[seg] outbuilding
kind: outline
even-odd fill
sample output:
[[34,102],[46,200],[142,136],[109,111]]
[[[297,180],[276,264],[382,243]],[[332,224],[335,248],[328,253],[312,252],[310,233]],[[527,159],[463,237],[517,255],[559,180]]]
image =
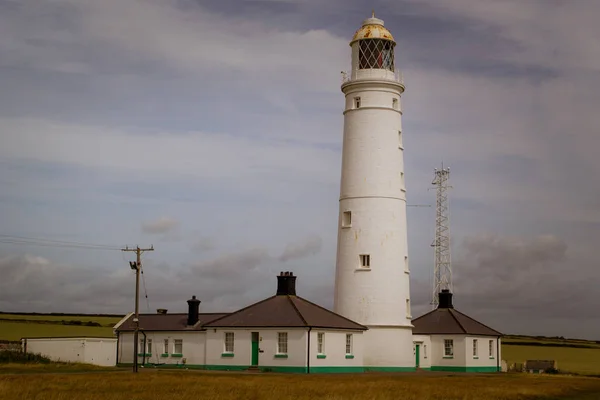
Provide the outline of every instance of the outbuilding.
[[[137,355],[139,363],[150,365],[175,366],[213,370],[252,370],[306,373],[363,372],[363,333],[367,328],[296,295],[296,276],[289,272],[281,273],[277,278],[277,290],[275,295],[232,313],[198,313],[199,300],[194,297],[188,301],[188,314],[169,314],[164,310],[152,315],[140,315],[140,351]],[[119,365],[133,364],[133,315],[129,314],[115,328],[119,341]]]
[[471,372],[501,372],[501,333],[454,309],[452,299],[452,294],[447,290],[443,290],[439,295],[439,306],[434,310],[413,320],[413,340],[415,352],[415,363],[417,368],[435,371]]
[[117,338],[87,337],[39,337],[37,338],[21,338],[23,352],[36,354],[40,354],[56,362],[69,362],[84,363],[102,366],[115,366],[117,353]]

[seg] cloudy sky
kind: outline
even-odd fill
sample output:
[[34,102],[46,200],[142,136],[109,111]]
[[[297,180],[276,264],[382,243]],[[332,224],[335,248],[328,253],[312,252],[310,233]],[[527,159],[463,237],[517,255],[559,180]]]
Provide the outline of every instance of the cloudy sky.
[[[156,251],[144,254],[144,274],[150,310],[186,311],[188,297],[198,295],[204,311],[228,311],[274,294],[277,271],[290,270],[298,274],[298,294],[328,307],[332,306],[344,98],[340,90],[340,71],[350,69],[348,40],[373,8],[397,39],[396,62],[402,69],[407,88],[402,102],[408,204],[434,204],[431,177],[442,161],[452,169],[451,222],[456,307],[505,333],[557,335],[600,339],[600,313],[597,298],[600,270],[594,251],[600,231],[600,136],[595,132],[600,123],[600,51],[599,2],[583,0],[351,0],[0,0],[0,222],[0,296],[0,311],[128,312],[132,309],[134,281],[128,262],[134,254],[113,250],[15,244],[8,236],[119,246],[154,245]],[[411,288],[415,317],[429,310],[433,256],[434,208],[411,207],[408,212]]]

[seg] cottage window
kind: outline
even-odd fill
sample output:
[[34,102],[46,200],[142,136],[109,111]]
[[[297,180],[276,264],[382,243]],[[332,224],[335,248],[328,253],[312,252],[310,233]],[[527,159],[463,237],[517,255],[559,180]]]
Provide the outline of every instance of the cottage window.
[[318,354],[323,354],[325,353],[324,348],[324,334],[323,332],[319,332],[317,335],[317,340],[318,348],[317,350]]
[[448,339],[444,340],[444,357],[453,357],[453,340],[451,339]]
[[489,340],[489,357],[492,358],[494,357],[494,352],[493,354],[494,346],[494,342],[493,340]]
[[143,338],[141,339],[139,339],[138,354],[142,354],[145,353],[145,343]]
[[147,348],[146,353],[151,354],[152,352],[152,339],[147,339]]
[[183,354],[183,344],[182,339],[175,339],[174,342],[174,354]]
[[346,334],[346,355],[348,355],[352,354],[352,334]]
[[426,360],[427,357],[427,345],[423,345],[423,355]]
[[225,339],[224,337],[225,345],[225,352],[228,353],[233,353],[234,351],[234,333],[232,332],[225,332]]
[[164,349],[163,353],[166,354],[170,353],[169,352],[169,339],[164,339]]
[[287,354],[288,350],[288,336],[287,332],[278,332],[277,351],[278,354]]
[[475,339],[473,341],[473,356],[474,358],[478,357],[478,341],[479,340]]

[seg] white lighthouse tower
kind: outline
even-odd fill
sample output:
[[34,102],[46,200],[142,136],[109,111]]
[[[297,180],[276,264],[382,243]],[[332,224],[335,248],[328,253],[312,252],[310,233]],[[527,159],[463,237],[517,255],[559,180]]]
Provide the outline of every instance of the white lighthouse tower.
[[345,96],[343,144],[334,307],[335,312],[368,327],[365,337],[364,366],[372,370],[394,371],[415,369],[410,308],[409,276],[407,244],[406,199],[403,159],[401,96],[405,89],[399,71],[395,70],[394,57],[395,42],[392,35],[384,26],[384,22],[373,15],[363,22],[350,43],[352,51],[352,68],[350,74],[344,73],[341,89]]

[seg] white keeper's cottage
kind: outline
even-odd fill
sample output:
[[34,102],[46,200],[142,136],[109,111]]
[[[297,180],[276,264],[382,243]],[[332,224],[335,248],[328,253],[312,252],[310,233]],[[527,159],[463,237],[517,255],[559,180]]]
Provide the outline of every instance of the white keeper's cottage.
[[[198,313],[200,300],[194,297],[188,301],[188,314],[170,314],[162,309],[155,314],[141,314],[139,320],[140,327],[138,363],[144,365],[196,368],[212,370],[248,370],[257,369],[262,371],[312,373],[327,372],[363,372],[363,333],[367,328],[330,311],[296,295],[295,284],[296,276],[287,272],[279,275],[276,295],[232,313]],[[114,327],[118,339],[117,364],[122,365],[133,364],[133,346],[134,328],[133,315],[129,314]]]

